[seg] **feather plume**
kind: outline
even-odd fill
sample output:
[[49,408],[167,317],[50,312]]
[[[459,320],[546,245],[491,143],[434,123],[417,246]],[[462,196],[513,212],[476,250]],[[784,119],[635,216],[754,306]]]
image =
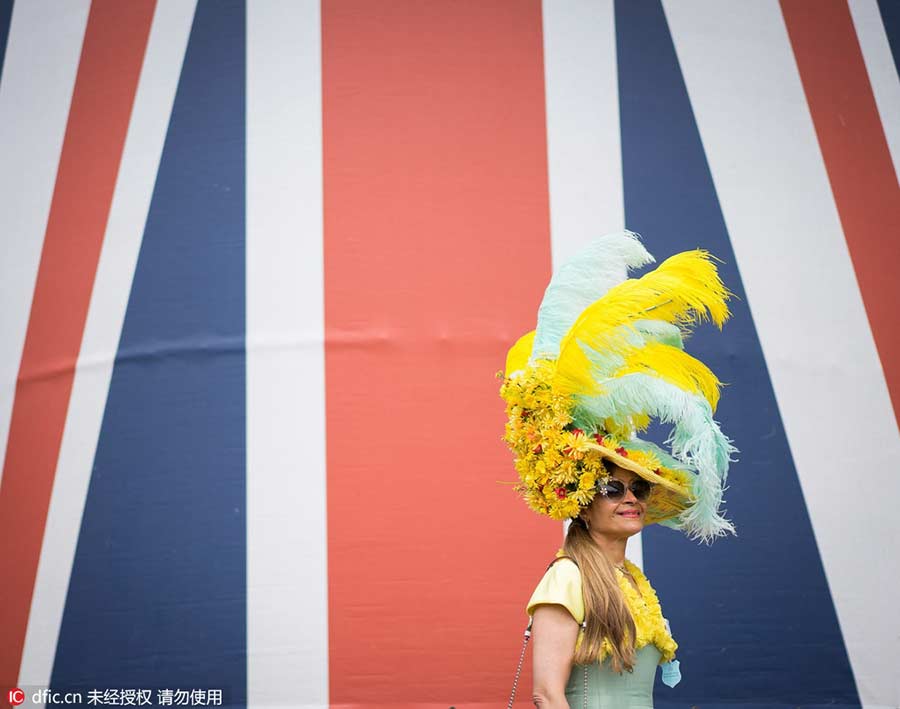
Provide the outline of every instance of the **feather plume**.
[[693,483],[694,503],[678,517],[677,525],[692,538],[709,543],[716,537],[735,532],[733,525],[719,510],[732,454],[737,452],[732,443],[722,432],[713,417],[710,405],[703,397],[690,393],[663,379],[645,374],[637,373],[601,381],[602,395],[578,398],[577,411],[578,418],[607,419],[623,422],[636,413],[647,413],[664,423],[675,424],[666,442],[676,459],[698,472]]
[[523,369],[527,366],[532,348],[535,335],[535,331],[533,330],[519,338],[513,346],[508,352],[506,360],[505,376],[509,378],[511,374]]
[[683,338],[681,330],[677,326],[670,323],[659,320],[638,320],[633,323],[633,326],[645,341],[656,341],[680,349],[684,349]]
[[720,381],[704,363],[681,350],[664,344],[651,342],[644,347],[632,350],[626,355],[624,365],[613,375],[617,377],[635,373],[640,373],[658,376],[686,391],[703,396],[714,413],[718,404]]
[[585,391],[585,377],[591,370],[585,370],[585,362],[596,358],[593,352],[611,356],[617,353],[624,357],[635,347],[633,333],[637,331],[636,322],[650,320],[666,322],[684,329],[709,318],[721,329],[729,314],[725,300],[731,295],[724,287],[709,253],[699,249],[678,254],[666,260],[657,268],[638,279],[629,279],[609,289],[605,295],[586,308],[561,340],[554,389],[567,395]]
[[607,349],[599,351],[583,345],[580,353],[576,350],[570,353],[572,371],[570,376],[578,379],[579,393],[592,393],[596,388],[596,380],[609,377],[626,364],[626,355],[635,349],[643,347],[649,342],[661,342],[680,349],[684,348],[679,327],[660,321],[640,320],[634,322],[632,327],[626,325],[618,328],[617,336],[622,344],[621,349]]
[[[678,347],[656,341],[654,337],[661,336],[670,341],[675,341],[665,328],[646,326],[652,321],[642,321],[640,330],[631,330],[623,325],[620,348],[597,351],[583,346],[570,354],[569,364],[572,369],[565,374],[567,385],[583,395],[597,394],[601,391],[598,381],[631,373],[643,373],[660,377],[689,392],[702,395],[715,412],[719,398],[720,381],[704,363],[688,354]],[[679,337],[676,344],[682,344]]]
[[670,469],[688,471],[686,472],[696,473],[690,466],[672,456],[661,447],[650,441],[635,438],[628,441],[628,445],[629,449],[642,451],[650,453],[656,457],[662,466]]
[[560,267],[553,276],[546,290],[539,310],[532,359],[555,359],[559,353],[561,339],[583,310],[614,286],[627,278],[628,270],[646,265],[654,260],[639,241],[639,234],[627,231],[605,235],[595,240]]

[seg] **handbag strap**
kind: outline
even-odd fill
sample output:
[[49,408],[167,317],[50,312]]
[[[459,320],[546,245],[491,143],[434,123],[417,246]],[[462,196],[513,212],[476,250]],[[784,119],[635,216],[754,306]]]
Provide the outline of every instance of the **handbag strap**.
[[[533,616],[530,616],[528,624],[524,632],[524,636],[523,645],[513,682],[512,689],[508,704],[507,709],[512,709],[517,690],[517,687],[527,648],[531,635],[531,631],[533,623]],[[587,709],[588,681],[588,670],[587,665],[583,665],[583,676],[584,680],[583,699],[583,708]],[[569,559],[578,566],[577,562],[572,557],[565,555],[560,555],[550,562],[547,568],[548,571],[557,561],[563,559]],[[585,621],[581,625],[581,631],[583,632],[586,626]]]
[[513,682],[511,693],[508,704],[508,709],[512,709],[515,697],[517,691],[517,687],[527,648],[527,646],[531,636],[531,630],[533,619],[530,619],[526,630],[525,628],[523,645]]

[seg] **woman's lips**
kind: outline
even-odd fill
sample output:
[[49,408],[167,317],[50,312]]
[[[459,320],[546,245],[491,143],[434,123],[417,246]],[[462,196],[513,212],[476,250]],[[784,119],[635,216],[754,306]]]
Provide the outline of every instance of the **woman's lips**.
[[633,518],[639,518],[641,513],[637,512],[625,512],[623,513],[616,513],[622,516]]

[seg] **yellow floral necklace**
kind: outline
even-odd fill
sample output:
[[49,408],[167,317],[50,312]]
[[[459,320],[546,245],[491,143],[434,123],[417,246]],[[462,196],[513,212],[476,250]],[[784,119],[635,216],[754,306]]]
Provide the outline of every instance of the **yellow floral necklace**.
[[[656,593],[639,567],[625,558],[624,566],[626,571],[615,565],[619,585],[634,620],[636,628],[635,649],[639,649],[652,642],[662,654],[660,664],[672,661],[678,646],[668,630],[662,615],[661,607]],[[611,644],[605,638],[601,648],[601,661],[611,653]],[[629,580],[626,574],[630,574],[637,584],[637,589]]]

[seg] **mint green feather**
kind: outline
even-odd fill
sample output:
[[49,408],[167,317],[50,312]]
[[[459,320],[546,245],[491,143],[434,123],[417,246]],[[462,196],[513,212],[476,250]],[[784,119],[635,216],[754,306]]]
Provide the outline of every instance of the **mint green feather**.
[[638,320],[633,323],[633,327],[642,335],[645,341],[656,341],[683,350],[684,348],[682,333],[681,329],[677,326],[669,322],[658,320]]
[[629,449],[641,451],[652,454],[660,463],[665,468],[695,473],[691,466],[675,458],[659,446],[650,441],[637,438],[632,438],[627,444]]
[[609,419],[621,424],[627,423],[630,416],[643,412],[664,423],[674,424],[666,443],[671,448],[673,456],[684,465],[697,471],[693,484],[694,503],[677,518],[675,524],[692,538],[709,543],[716,537],[735,532],[733,525],[719,510],[732,454],[738,451],[723,433],[714,419],[710,405],[703,397],[686,391],[658,377],[637,373],[598,381],[605,393],[599,396],[577,398],[576,419],[581,421]]
[[557,269],[546,290],[540,307],[531,361],[539,359],[556,359],[560,350],[560,342],[565,334],[585,309],[604,295],[610,288],[626,279],[629,269],[637,268],[653,262],[653,258],[640,242],[638,233],[627,231],[607,234],[592,241],[583,249]]
[[[651,342],[658,342],[683,350],[683,343],[680,329],[674,325],[663,321],[647,319],[636,321],[630,326],[626,325],[616,329],[616,334],[628,347],[640,348]],[[598,381],[611,376],[625,364],[626,360],[622,349],[597,350],[584,343],[579,343],[582,349],[591,361],[593,378]]]

